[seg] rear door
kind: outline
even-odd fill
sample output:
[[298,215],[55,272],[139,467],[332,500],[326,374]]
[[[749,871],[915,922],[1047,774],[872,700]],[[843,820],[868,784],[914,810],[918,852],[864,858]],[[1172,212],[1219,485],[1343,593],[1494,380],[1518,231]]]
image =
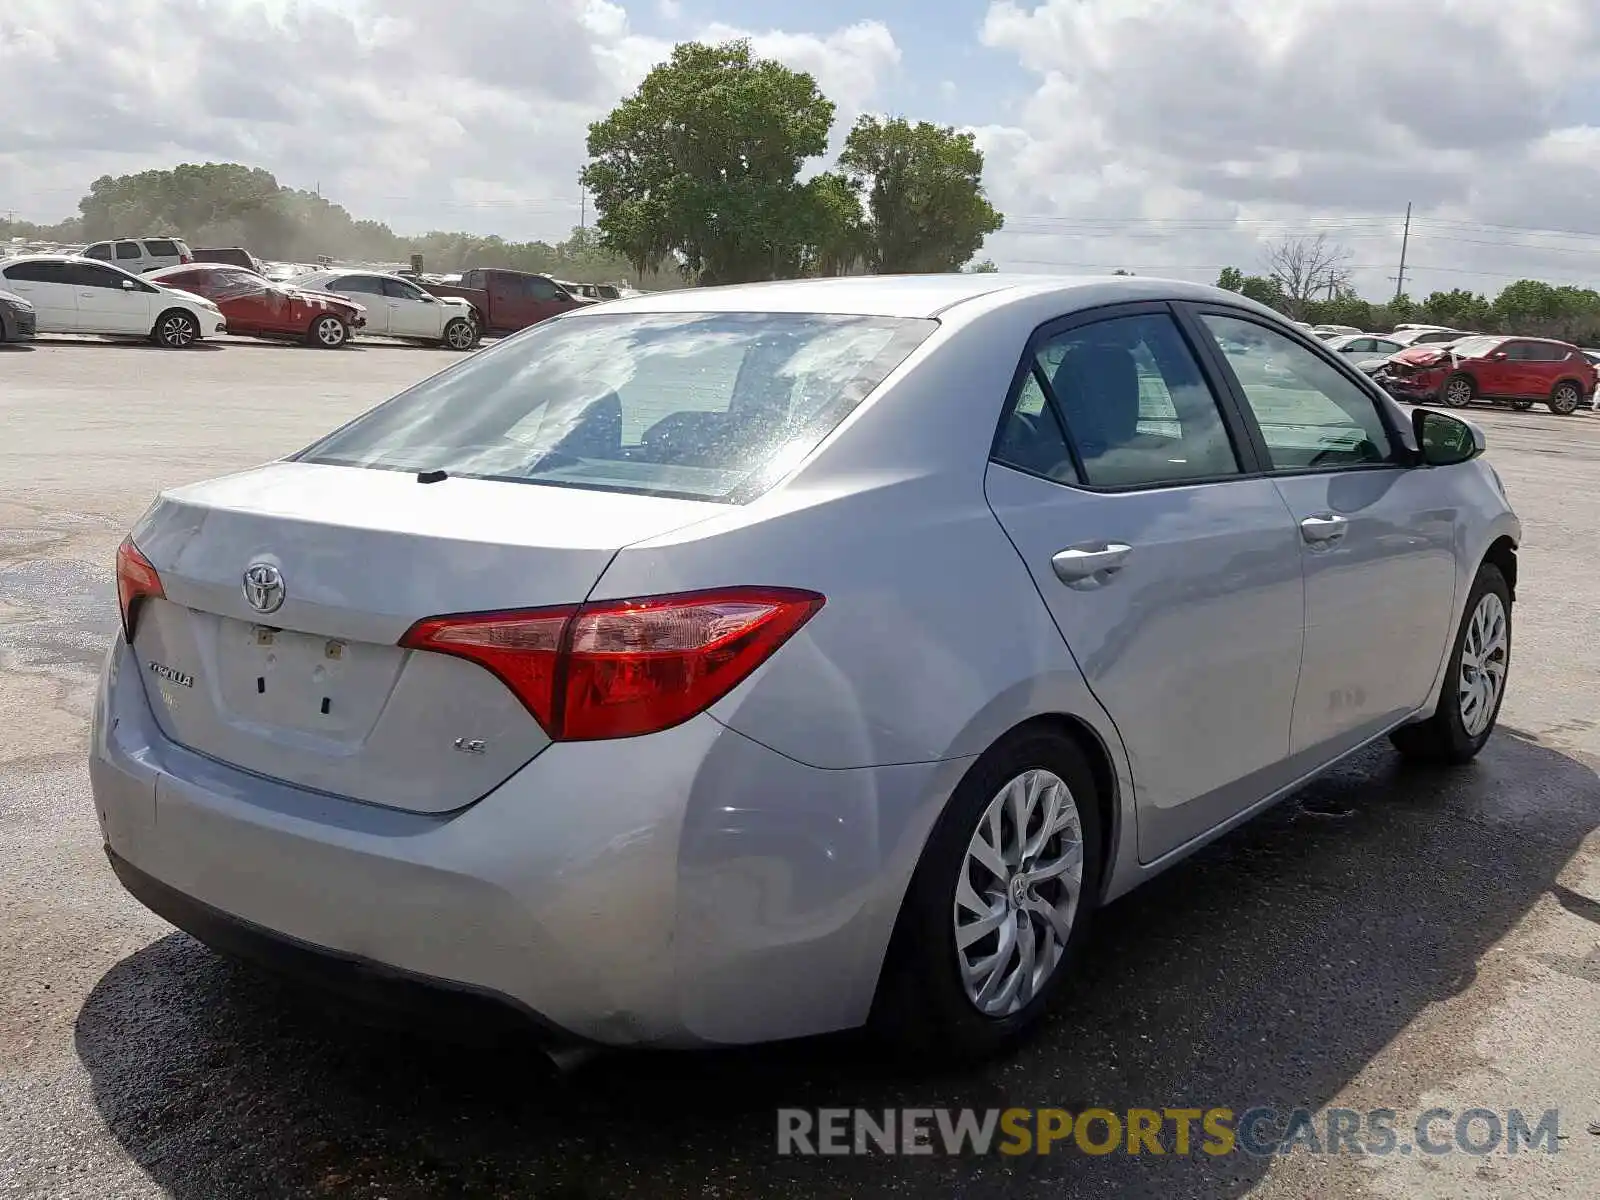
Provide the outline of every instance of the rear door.
[[82,262],[68,265],[68,274],[76,286],[79,328],[81,332],[118,335],[145,335],[153,328],[155,316],[152,297],[157,293],[151,286],[109,266],[96,263]]
[[[1248,313],[1199,305],[1184,312],[1198,335],[1210,335],[1209,352],[1223,370],[1251,421],[1250,435],[1295,521],[1305,576],[1305,647],[1294,707],[1293,751],[1323,763],[1376,735],[1417,710],[1431,691],[1451,629],[1456,581],[1455,536],[1458,514],[1441,495],[1429,472],[1402,465],[1397,438],[1377,398],[1335,358]],[[1277,370],[1269,376],[1261,367],[1269,360]]]
[[513,330],[520,329],[537,321],[533,297],[524,286],[525,276],[503,271],[485,271],[484,275],[489,307],[488,318],[492,326],[498,329]]
[[67,272],[68,264],[57,260],[33,260],[13,264],[4,269],[5,287],[33,303],[37,314],[37,330],[41,333],[70,333],[78,331],[77,290]]
[[124,240],[114,243],[114,263],[123,269],[136,274],[150,265],[140,242],[132,240]]
[[392,336],[435,340],[441,335],[443,307],[436,298],[425,298],[425,294],[413,286],[400,280],[386,278],[382,281],[388,314],[389,331]]
[[989,503],[1020,554],[1092,690],[1117,726],[1130,759],[1137,802],[1140,858],[1150,862],[1288,783],[1291,716],[1302,647],[1303,583],[1297,531],[1271,480],[1247,475],[1253,459],[1230,401],[1215,394],[1167,305],[1133,305],[1066,320],[1037,333],[1018,375],[987,480]]

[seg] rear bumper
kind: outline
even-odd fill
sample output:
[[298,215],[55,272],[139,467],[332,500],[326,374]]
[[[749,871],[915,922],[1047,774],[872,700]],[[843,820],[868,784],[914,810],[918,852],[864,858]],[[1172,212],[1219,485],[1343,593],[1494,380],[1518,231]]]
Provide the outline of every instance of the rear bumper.
[[700,1046],[773,1040],[851,1027],[865,1021],[898,906],[928,827],[966,761],[843,771],[806,768],[704,717],[651,737],[551,746],[482,801],[450,815],[417,814],[353,803],[253,776],[182,749],[158,733],[133,656],[119,638],[108,659],[95,709],[90,758],[93,791],[104,842],[129,890],[161,916],[227,949],[243,928],[251,945],[283,946],[343,971],[417,978],[473,995],[501,998],[575,1040],[614,1045]]

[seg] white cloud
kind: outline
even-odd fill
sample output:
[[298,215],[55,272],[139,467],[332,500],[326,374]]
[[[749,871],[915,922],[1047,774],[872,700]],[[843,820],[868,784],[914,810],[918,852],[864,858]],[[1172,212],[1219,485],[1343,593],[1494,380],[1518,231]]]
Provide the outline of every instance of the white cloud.
[[[69,215],[93,178],[189,161],[230,160],[266,167],[287,185],[320,189],[356,214],[388,220],[399,229],[465,228],[517,237],[562,235],[577,220],[578,181],[587,129],[671,51],[671,42],[638,34],[624,5],[603,0],[473,0],[466,21],[459,6],[432,0],[174,0],[140,4],[132,21],[128,0],[12,0],[0,6],[0,71],[13,107],[11,118],[0,124],[0,210],[43,221]],[[867,104],[898,64],[901,53],[886,25],[870,20],[821,34],[711,27],[685,29],[684,37],[751,36],[757,51],[814,73],[844,114]]]
[[1047,260],[1206,276],[1218,262],[1258,267],[1264,238],[1324,230],[1348,243],[1371,295],[1390,287],[1405,206],[1414,201],[1413,292],[1456,286],[1499,287],[1496,271],[1567,277],[1600,269],[1600,239],[1586,243],[1474,229],[1469,223],[1600,229],[1594,198],[1600,187],[1600,131],[1572,116],[1600,78],[1600,8],[1590,0],[1531,0],[1509,7],[1492,0],[1449,0],[1428,6],[1381,0],[1210,0],[1051,0],[1033,7],[995,0],[983,21],[981,39],[1031,73],[1036,88],[1011,125],[982,128],[991,194],[1014,218],[989,249],[1003,265]]

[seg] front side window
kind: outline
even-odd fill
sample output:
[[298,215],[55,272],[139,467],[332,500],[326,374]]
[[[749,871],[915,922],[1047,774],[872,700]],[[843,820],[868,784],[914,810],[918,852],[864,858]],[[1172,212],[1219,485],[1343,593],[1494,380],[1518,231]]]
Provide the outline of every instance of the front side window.
[[1080,463],[1084,481],[1092,486],[1115,487],[1149,486],[1239,473],[1239,462],[1215,398],[1176,324],[1165,313],[1116,318],[1070,329],[1046,339],[1038,349],[1034,364],[1048,387]]
[[810,451],[938,326],[934,320],[810,314],[674,313],[596,316],[548,323],[482,352],[424,381],[296,456],[306,462],[419,472],[442,469],[452,475],[740,503],[776,481]]
[[382,284],[384,293],[387,297],[422,302],[424,298],[422,293],[412,285],[398,279],[383,279]]
[[524,292],[526,296],[534,300],[547,301],[561,298],[564,294],[560,288],[550,280],[537,276],[531,276],[524,279]]
[[124,282],[132,282],[131,277],[122,271],[106,266],[87,263],[68,264],[68,274],[71,282],[80,287],[105,289],[124,290]]
[[1373,399],[1329,363],[1299,343],[1263,325],[1245,319],[1211,313],[1200,317],[1221,348],[1259,425],[1274,470],[1297,470],[1387,462],[1391,456],[1390,440]]
[[110,260],[113,256],[111,243],[97,243],[87,248],[83,253],[85,257],[103,260]]
[[350,292],[377,295],[383,295],[383,280],[373,276],[347,276],[334,280],[329,286],[329,290],[342,293]]

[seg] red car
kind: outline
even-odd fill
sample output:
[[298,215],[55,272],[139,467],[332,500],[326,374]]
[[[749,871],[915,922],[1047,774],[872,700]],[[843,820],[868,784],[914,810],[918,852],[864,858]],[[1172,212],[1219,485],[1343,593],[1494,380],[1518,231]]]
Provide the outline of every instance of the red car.
[[422,283],[426,290],[437,296],[464,299],[473,305],[480,329],[493,333],[512,333],[571,309],[597,303],[591,299],[576,295],[548,276],[502,269],[473,269],[465,272],[458,285]]
[[352,331],[366,325],[365,308],[356,302],[321,292],[304,291],[230,264],[194,263],[160,269],[146,276],[170,287],[190,292],[215,302],[225,316],[229,333],[269,338],[293,338],[321,348],[336,349],[347,343]]
[[1539,402],[1545,402],[1553,413],[1569,415],[1595,394],[1598,379],[1596,367],[1576,346],[1555,340],[1496,336],[1469,336],[1448,344],[1415,346],[1390,357],[1378,379],[1395,397],[1415,403],[1438,401],[1450,407],[1463,408],[1476,401],[1504,402],[1521,411]]

